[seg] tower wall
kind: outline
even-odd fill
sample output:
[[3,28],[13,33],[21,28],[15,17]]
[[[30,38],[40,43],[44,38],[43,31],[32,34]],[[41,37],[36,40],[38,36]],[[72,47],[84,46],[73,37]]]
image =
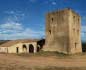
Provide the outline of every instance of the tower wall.
[[80,35],[81,31],[81,18],[78,14],[71,10],[70,12],[69,25],[69,40],[70,38],[69,42],[70,41],[69,45],[70,49],[70,53],[69,51],[70,55],[72,53],[77,53],[82,52],[81,41],[81,33]]
[[[46,40],[45,47],[42,49],[45,51],[55,51],[64,53],[68,54],[68,53],[72,54],[70,53],[81,52],[81,46],[80,31],[80,18],[77,14],[72,12],[72,10],[68,9],[64,9],[66,10],[61,10],[56,12],[48,13],[46,17]],[[77,18],[74,22],[73,15],[76,15],[76,17]],[[75,27],[75,31],[79,32],[78,33],[78,34],[75,32],[73,32],[73,27]],[[79,43],[77,44],[76,45],[79,46],[78,48],[77,46],[75,50],[75,44],[75,43]],[[73,24],[76,23],[75,25]]]

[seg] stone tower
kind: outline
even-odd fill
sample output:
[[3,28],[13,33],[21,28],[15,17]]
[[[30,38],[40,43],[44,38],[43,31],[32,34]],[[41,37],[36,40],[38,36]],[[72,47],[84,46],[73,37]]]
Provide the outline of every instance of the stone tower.
[[55,51],[67,54],[71,54],[78,53],[82,52],[81,42],[80,29],[81,31],[81,26],[80,22],[81,24],[81,19],[79,15],[70,9],[69,8],[67,9],[61,10],[55,11],[57,12],[48,13],[46,17],[46,40],[45,45],[43,49],[45,51]]

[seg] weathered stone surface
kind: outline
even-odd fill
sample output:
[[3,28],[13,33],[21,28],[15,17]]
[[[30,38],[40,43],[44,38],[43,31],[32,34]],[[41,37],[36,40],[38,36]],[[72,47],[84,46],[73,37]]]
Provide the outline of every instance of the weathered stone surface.
[[46,41],[45,45],[43,49],[45,51],[57,51],[63,53],[70,54],[82,52],[81,41],[81,40],[80,36],[81,38],[80,34],[81,26],[80,22],[81,24],[81,19],[79,15],[70,9],[63,9],[65,10],[60,10],[55,12],[49,13],[47,14],[46,19]]

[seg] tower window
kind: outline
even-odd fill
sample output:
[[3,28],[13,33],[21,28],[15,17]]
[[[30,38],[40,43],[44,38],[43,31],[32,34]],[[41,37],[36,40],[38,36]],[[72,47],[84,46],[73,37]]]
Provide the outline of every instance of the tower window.
[[75,25],[75,16],[73,16],[74,23]]
[[75,19],[75,16],[72,17]]
[[51,34],[51,30],[49,30],[49,34]]
[[78,20],[79,22],[79,17]]
[[73,28],[73,32],[75,32],[75,28]]
[[77,30],[77,34],[79,34],[79,30]]
[[53,23],[53,19],[52,17],[52,21]]
[[78,19],[78,24],[79,22],[79,17]]
[[75,41],[75,48],[76,50],[77,43]]

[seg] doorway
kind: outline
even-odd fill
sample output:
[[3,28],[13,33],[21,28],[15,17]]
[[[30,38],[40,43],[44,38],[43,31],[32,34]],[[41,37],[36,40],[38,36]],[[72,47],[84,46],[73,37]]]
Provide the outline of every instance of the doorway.
[[23,52],[26,53],[27,51],[27,46],[25,45],[23,45]]
[[75,41],[75,50],[77,47],[77,43]]
[[40,47],[37,46],[37,52],[41,51],[40,50]]
[[34,47],[31,43],[29,46],[29,53],[34,53]]
[[82,43],[82,52],[86,52],[86,43]]
[[19,53],[19,47],[16,47],[16,53]]

